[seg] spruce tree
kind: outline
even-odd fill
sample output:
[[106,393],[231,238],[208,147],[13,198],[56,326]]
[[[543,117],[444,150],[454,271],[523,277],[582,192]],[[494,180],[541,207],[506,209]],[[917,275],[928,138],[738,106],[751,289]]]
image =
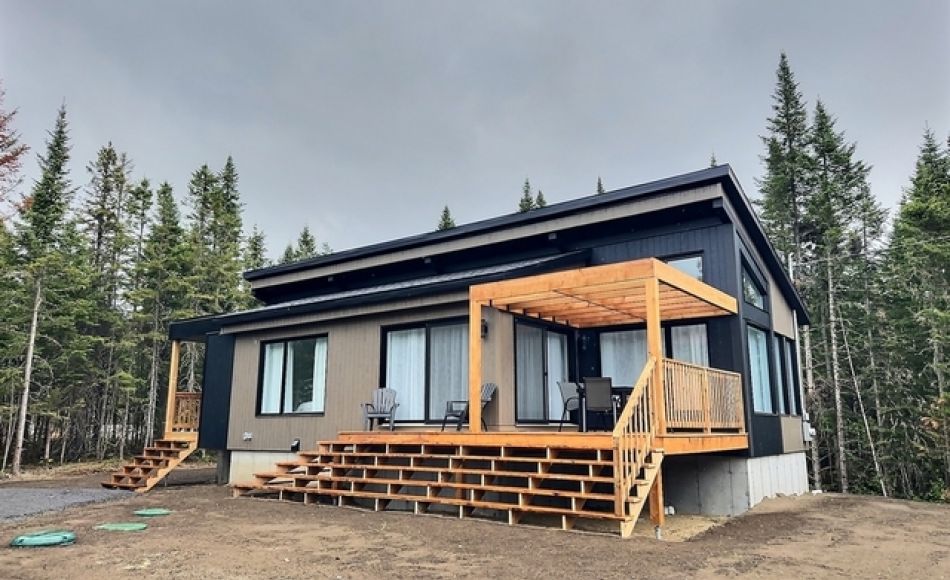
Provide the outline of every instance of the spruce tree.
[[596,193],[598,194],[602,194],[606,193],[601,177],[598,176],[596,189]]
[[454,228],[456,227],[456,224],[447,205],[443,209],[440,218],[440,220],[437,227],[437,231],[442,231]]
[[518,210],[521,214],[529,211],[534,208],[534,199],[532,196],[530,181],[526,178],[523,185],[523,194],[519,202]]
[[254,270],[262,268],[268,265],[266,257],[266,247],[265,236],[259,229],[256,224],[252,229],[252,233],[247,237],[244,255],[244,270]]
[[758,182],[762,198],[760,204],[761,211],[760,216],[773,244],[783,258],[791,254],[795,256],[796,262],[801,262],[802,217],[808,196],[807,183],[810,161],[808,151],[808,128],[805,104],[784,51],[780,57],[772,108],[774,114],[768,120],[768,135],[762,138],[767,154],[762,158],[765,165],[765,174]]
[[309,226],[304,226],[297,240],[295,251],[295,258],[298,260],[303,260],[318,255],[316,241],[309,228]]
[[535,208],[544,208],[547,204],[546,200],[544,197],[543,192],[539,189],[536,197],[534,203]]
[[710,156],[709,165],[712,169],[712,167],[716,167],[718,164],[718,162],[714,152],[712,152]]
[[18,227],[17,238],[22,273],[31,306],[28,325],[26,353],[14,444],[12,466],[14,476],[20,473],[31,388],[34,381],[33,372],[39,326],[49,279],[55,279],[62,274],[63,266],[61,251],[66,238],[67,213],[73,192],[68,176],[68,165],[70,150],[65,105],[59,109],[53,130],[49,134],[46,153],[39,157],[40,175],[23,207]]
[[284,264],[291,263],[297,260],[296,252],[292,244],[288,243],[285,248],[279,260],[278,264]]

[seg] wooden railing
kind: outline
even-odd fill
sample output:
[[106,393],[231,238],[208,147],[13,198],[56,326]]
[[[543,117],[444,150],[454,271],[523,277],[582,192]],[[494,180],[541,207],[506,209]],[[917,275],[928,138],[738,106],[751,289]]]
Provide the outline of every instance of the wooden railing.
[[744,432],[745,428],[741,376],[737,373],[706,367],[664,358],[663,362],[665,410],[666,426],[667,430],[701,431],[707,433],[714,431]]
[[200,417],[201,397],[201,392],[175,392],[174,413],[172,427],[172,431],[179,432],[192,432],[198,430]]
[[631,490],[652,448],[656,428],[652,416],[654,391],[653,374],[655,359],[649,358],[632,391],[613,431],[614,448],[615,510],[617,516],[631,516],[630,507]]

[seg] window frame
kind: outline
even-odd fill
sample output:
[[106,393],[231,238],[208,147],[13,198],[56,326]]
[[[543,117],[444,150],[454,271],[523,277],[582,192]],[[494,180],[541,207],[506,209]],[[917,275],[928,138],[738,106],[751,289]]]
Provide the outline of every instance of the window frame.
[[[768,288],[753,270],[752,267],[743,260],[740,270],[740,292],[743,303],[757,309],[758,311],[765,312],[769,312]],[[746,294],[746,279],[750,282],[758,292],[761,299],[761,306],[749,300]]]
[[513,382],[514,410],[514,421],[516,425],[549,425],[558,423],[560,417],[553,419],[549,417],[545,419],[520,419],[518,400],[518,349],[517,328],[519,324],[540,329],[542,333],[542,367],[544,371],[542,404],[545,416],[549,414],[550,409],[549,390],[547,386],[548,365],[547,332],[553,332],[564,335],[567,340],[567,351],[568,381],[576,382],[577,334],[575,329],[540,320],[533,319],[521,316],[514,316],[512,331]]
[[[774,376],[772,371],[773,363],[771,330],[752,323],[746,322],[744,337],[746,356],[748,361],[747,368],[747,373],[749,384],[749,391],[752,405],[751,406],[752,413],[756,415],[771,416],[779,416],[780,414],[776,411],[777,405],[775,398]],[[770,410],[760,410],[756,409],[756,389],[753,381],[752,356],[751,349],[750,330],[761,332],[764,337],[765,345],[765,364],[767,380],[768,380],[767,391],[769,399]]]
[[258,376],[257,385],[257,399],[255,411],[255,416],[263,418],[274,417],[295,417],[322,416],[326,415],[326,408],[328,391],[325,380],[323,411],[295,412],[282,411],[274,413],[265,413],[261,411],[263,400],[264,385],[263,383],[267,346],[280,343],[284,344],[281,363],[280,409],[283,408],[286,392],[286,372],[288,344],[292,342],[316,339],[326,339],[326,357],[325,374],[329,375],[330,347],[329,334],[328,332],[274,339],[261,340],[259,347]]
[[386,388],[388,355],[387,342],[387,333],[416,329],[425,329],[425,353],[424,358],[425,380],[423,396],[423,405],[424,409],[423,418],[401,419],[395,421],[396,424],[440,424],[444,416],[430,417],[431,373],[431,327],[462,325],[468,330],[469,320],[468,316],[457,316],[452,317],[380,326],[380,351],[379,388]]

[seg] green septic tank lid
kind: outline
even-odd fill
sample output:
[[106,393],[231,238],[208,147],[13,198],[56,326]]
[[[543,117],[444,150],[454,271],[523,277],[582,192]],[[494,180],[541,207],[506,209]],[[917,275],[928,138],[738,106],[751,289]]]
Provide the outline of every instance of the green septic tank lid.
[[108,523],[96,526],[95,529],[109,531],[140,531],[147,528],[149,524],[133,522],[121,522],[119,523]]
[[165,508],[146,508],[134,512],[135,515],[142,517],[155,517],[168,515],[172,512]]
[[14,538],[9,545],[12,547],[35,547],[65,545],[69,545],[75,542],[76,537],[74,532],[66,530],[53,530],[51,531],[43,531],[20,535]]

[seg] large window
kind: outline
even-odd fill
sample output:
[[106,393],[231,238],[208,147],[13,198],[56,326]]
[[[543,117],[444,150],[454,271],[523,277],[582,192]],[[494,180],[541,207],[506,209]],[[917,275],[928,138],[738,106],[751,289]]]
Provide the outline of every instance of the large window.
[[703,280],[703,259],[701,255],[695,255],[693,256],[683,257],[666,260],[666,263],[683,272],[699,280]]
[[[602,376],[612,378],[612,385],[632,387],[644,368],[647,358],[646,332],[642,329],[632,330],[600,332],[600,356]],[[671,352],[674,359],[703,366],[709,366],[707,329],[705,323],[689,325],[678,325],[663,328],[664,338],[662,345],[664,357]]]
[[515,351],[516,381],[516,422],[546,422],[559,420],[564,407],[557,382],[569,380],[569,357],[568,338],[566,334],[536,326],[516,322]]
[[442,420],[447,400],[467,400],[468,362],[468,324],[456,322],[433,322],[410,328],[387,330],[384,335],[385,359],[385,386],[397,391],[396,421],[433,421]]
[[672,358],[682,361],[702,366],[709,366],[708,343],[706,324],[695,324],[691,325],[675,326],[670,327],[670,338],[672,350]]
[[264,414],[323,413],[325,409],[325,402],[328,340],[326,336],[263,343],[262,367],[260,387],[259,413]]
[[612,378],[612,384],[616,386],[633,386],[643,369],[647,359],[646,330],[631,330],[630,331],[602,332],[600,338],[601,376]]
[[750,375],[752,387],[753,403],[753,411],[761,413],[773,413],[774,409],[771,390],[769,369],[768,346],[768,340],[766,332],[748,324],[747,329]]

